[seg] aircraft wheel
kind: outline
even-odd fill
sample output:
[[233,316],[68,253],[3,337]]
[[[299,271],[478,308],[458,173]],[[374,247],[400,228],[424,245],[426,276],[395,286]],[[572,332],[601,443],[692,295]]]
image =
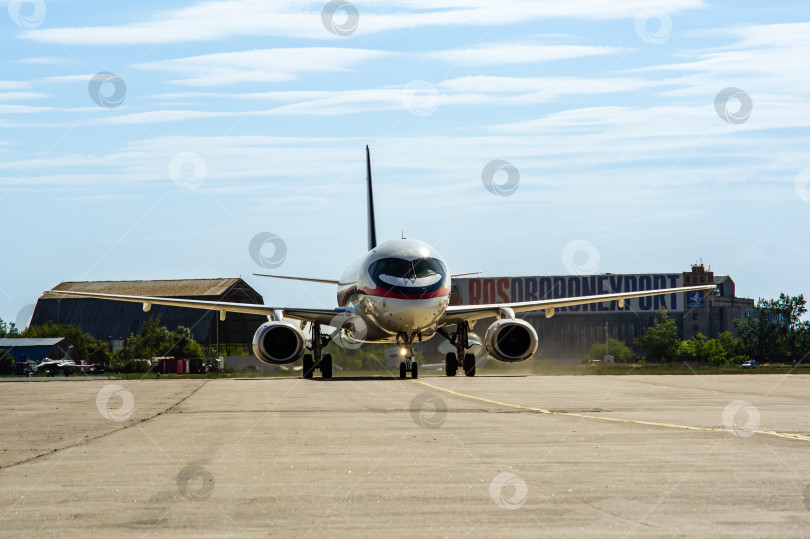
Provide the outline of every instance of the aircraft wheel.
[[310,354],[305,354],[303,358],[303,378],[308,379],[312,379],[315,367],[312,355]]
[[470,377],[475,376],[476,371],[475,356],[472,354],[465,354],[463,362],[464,371],[466,376]]
[[458,368],[458,362],[455,354],[449,352],[446,356],[446,376],[455,376],[457,372]]
[[400,379],[406,379],[406,365],[404,361],[400,363],[400,368],[399,366],[400,372]]
[[412,379],[417,379],[418,377],[418,365],[414,360],[411,365],[411,375]]
[[322,378],[327,379],[332,379],[332,359],[331,354],[323,354],[321,362],[320,367],[322,375]]

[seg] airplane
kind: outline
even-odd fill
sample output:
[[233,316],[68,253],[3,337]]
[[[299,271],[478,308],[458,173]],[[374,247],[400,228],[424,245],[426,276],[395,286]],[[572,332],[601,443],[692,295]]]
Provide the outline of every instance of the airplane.
[[42,362],[35,366],[33,370],[36,372],[42,369],[47,370],[53,368],[74,368],[81,372],[82,372],[86,369],[91,369],[95,366],[88,364],[82,364],[84,363],[77,364],[74,360],[68,359],[57,360],[48,358],[45,358]]
[[[224,320],[228,312],[267,315],[269,320],[256,329],[251,348],[258,359],[271,365],[287,365],[303,359],[303,378],[311,379],[317,369],[324,379],[332,378],[332,354],[323,354],[324,347],[331,341],[350,347],[368,343],[395,343],[400,350],[399,377],[418,379],[418,365],[413,359],[413,345],[440,334],[456,350],[445,355],[445,375],[455,377],[460,367],[466,376],[475,376],[477,359],[470,350],[480,342],[471,338],[470,327],[478,320],[495,317],[485,332],[483,343],[490,356],[505,362],[521,362],[532,356],[538,347],[538,336],[533,326],[515,315],[544,309],[546,317],[551,317],[557,308],[616,300],[621,309],[629,299],[658,295],[716,289],[714,285],[707,285],[496,304],[450,306],[451,279],[470,273],[451,275],[444,259],[434,247],[420,240],[402,238],[377,243],[372,183],[370,150],[366,145],[366,171],[368,252],[345,270],[338,280],[258,274],[262,276],[330,284],[337,286],[337,307],[331,309],[289,307],[143,296],[135,296],[52,290],[46,294],[79,296],[119,301],[142,303],[144,311],[149,311],[152,304],[219,311],[220,320]],[[334,331],[323,331],[324,326],[333,327]],[[305,336],[308,323],[311,339]]]

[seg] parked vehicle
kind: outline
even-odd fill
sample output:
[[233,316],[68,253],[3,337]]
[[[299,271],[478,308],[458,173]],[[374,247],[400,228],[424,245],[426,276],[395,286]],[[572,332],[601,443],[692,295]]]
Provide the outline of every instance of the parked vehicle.
[[755,360],[748,360],[742,364],[742,368],[756,368],[757,364]]

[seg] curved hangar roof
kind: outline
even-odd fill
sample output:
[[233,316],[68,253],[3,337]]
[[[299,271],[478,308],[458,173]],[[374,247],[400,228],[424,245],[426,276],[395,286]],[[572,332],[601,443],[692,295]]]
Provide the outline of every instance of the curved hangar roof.
[[[121,339],[133,334],[140,334],[144,324],[150,317],[159,316],[162,324],[173,330],[180,325],[191,328],[195,340],[202,343],[215,343],[218,317],[215,311],[154,305],[148,313],[144,312],[140,304],[74,296],[62,296],[57,298],[53,295],[45,294],[38,299],[31,323],[40,324],[50,321],[55,323],[77,325],[84,331],[100,339]],[[262,296],[240,278],[116,281],[61,282],[53,290],[192,299],[264,304]],[[225,321],[219,323],[219,342],[224,343],[245,343],[250,342],[256,329],[267,320],[265,316],[229,313]]]
[[[238,278],[219,278],[213,279],[159,280],[63,282],[59,284],[52,290],[103,293],[112,294],[163,297],[219,297],[231,287],[240,283],[252,290],[245,282]],[[49,295],[44,295],[39,299],[47,299]]]

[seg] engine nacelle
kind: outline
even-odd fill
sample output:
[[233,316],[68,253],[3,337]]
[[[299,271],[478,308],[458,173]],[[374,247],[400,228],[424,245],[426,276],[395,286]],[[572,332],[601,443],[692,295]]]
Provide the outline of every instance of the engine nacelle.
[[281,321],[272,321],[264,324],[258,328],[253,337],[252,349],[256,357],[264,363],[274,365],[293,363],[301,357],[306,349],[306,339],[302,331],[295,325]]
[[538,337],[533,327],[523,319],[500,319],[493,323],[488,329],[485,336],[485,345],[488,352],[497,360],[507,362],[519,362],[527,359],[534,354],[538,346]]

